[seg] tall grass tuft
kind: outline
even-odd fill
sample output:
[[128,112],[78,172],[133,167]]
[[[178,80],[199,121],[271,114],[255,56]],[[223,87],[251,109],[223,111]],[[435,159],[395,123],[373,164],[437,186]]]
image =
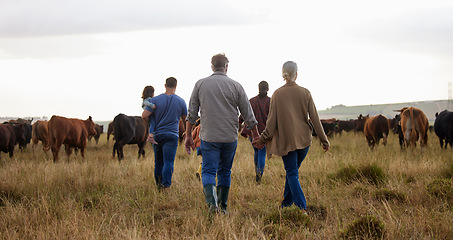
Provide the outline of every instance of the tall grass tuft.
[[378,220],[373,216],[362,216],[347,227],[347,229],[340,233],[340,237],[346,239],[381,239],[383,236],[384,224]]
[[330,175],[331,178],[342,181],[349,184],[355,181],[362,181],[370,183],[377,185],[383,183],[385,179],[385,175],[383,170],[375,164],[370,165],[358,167],[352,166],[343,167],[333,174]]

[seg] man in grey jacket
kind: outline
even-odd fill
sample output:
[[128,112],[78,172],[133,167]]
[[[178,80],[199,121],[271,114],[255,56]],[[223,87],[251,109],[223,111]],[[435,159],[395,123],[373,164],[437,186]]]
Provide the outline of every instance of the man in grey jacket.
[[231,169],[237,146],[238,132],[238,116],[242,114],[247,128],[252,130],[252,135],[254,139],[259,137],[257,129],[257,122],[255,118],[248,98],[241,84],[233,80],[226,75],[228,68],[228,58],[223,54],[217,54],[212,57],[211,62],[211,67],[214,72],[211,76],[198,80],[195,85],[190,99],[187,119],[186,124],[186,135],[185,146],[188,153],[195,149],[191,132],[198,116],[198,112],[200,112],[201,118],[201,127],[200,131],[202,162],[202,180],[205,199],[211,211],[216,212],[219,207],[222,212],[227,213],[227,202],[231,180]]

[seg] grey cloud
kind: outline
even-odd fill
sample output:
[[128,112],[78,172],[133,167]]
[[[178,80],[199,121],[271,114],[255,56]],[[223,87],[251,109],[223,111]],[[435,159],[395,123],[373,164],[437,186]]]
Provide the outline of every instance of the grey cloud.
[[75,1],[45,0],[36,1],[28,0],[0,1],[0,37],[20,37],[77,34],[108,32],[129,31],[162,28],[168,28],[207,25],[230,25],[251,23],[257,21],[257,17],[231,6],[224,1],[201,0],[203,1],[177,0],[158,1],[140,0],[117,1],[111,0],[79,0]]

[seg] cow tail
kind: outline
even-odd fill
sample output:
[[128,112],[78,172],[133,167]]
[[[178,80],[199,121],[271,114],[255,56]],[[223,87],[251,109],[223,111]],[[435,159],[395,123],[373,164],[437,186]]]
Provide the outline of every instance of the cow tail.
[[417,137],[416,127],[415,125],[414,114],[413,112],[414,110],[411,106],[409,109],[411,123],[412,127],[410,131],[410,138],[411,142],[413,142],[415,144]]
[[387,143],[387,134],[385,133],[383,133],[383,145],[385,146]]

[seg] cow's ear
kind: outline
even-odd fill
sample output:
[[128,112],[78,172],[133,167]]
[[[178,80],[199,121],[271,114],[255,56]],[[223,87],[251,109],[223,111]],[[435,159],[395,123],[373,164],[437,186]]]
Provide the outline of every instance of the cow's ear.
[[90,116],[89,115],[89,120],[92,121],[92,117]]

